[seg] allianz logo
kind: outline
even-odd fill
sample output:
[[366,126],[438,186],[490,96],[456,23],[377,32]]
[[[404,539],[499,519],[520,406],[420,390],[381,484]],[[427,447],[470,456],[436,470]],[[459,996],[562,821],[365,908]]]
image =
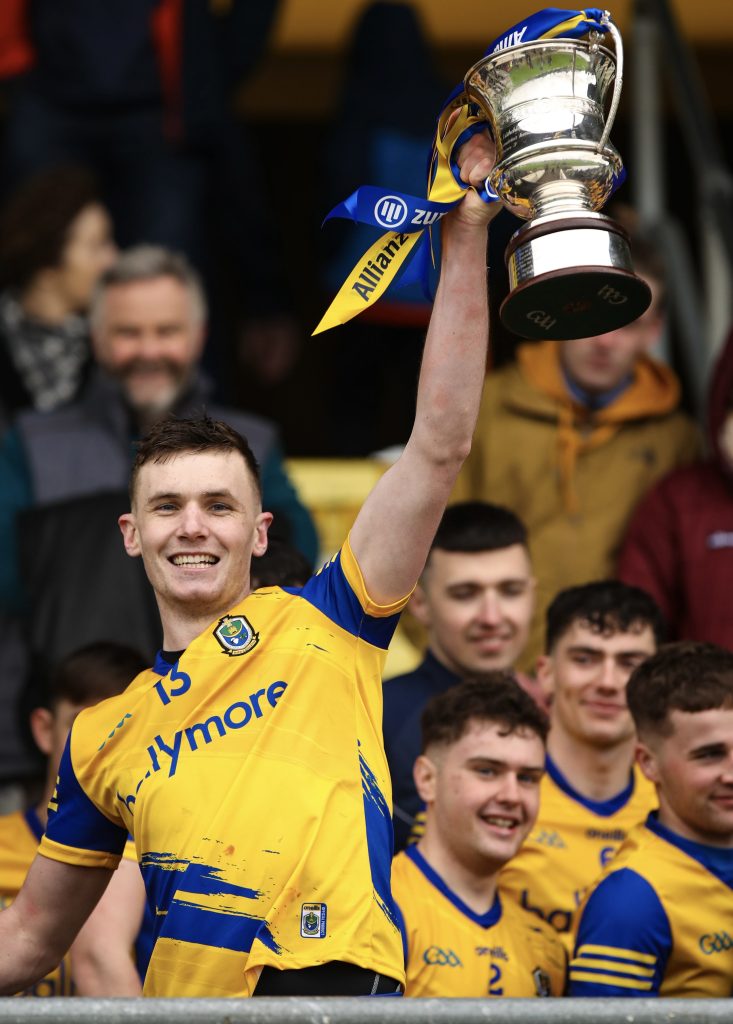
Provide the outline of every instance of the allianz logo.
[[532,835],[532,840],[540,845],[544,845],[553,848],[562,849],[566,849],[566,844],[559,833],[555,830],[541,829]]
[[712,933],[701,936],[699,940],[699,947],[704,955],[711,955],[733,949],[733,940],[727,931]]
[[433,966],[462,967],[462,962],[456,953],[451,949],[446,949],[436,946],[430,946],[423,952],[423,959],[426,964]]

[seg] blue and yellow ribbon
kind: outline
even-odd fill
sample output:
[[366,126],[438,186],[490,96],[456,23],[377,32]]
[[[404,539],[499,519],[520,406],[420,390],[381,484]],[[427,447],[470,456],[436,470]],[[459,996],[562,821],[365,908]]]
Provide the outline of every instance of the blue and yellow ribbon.
[[[468,100],[463,83],[459,83],[445,101],[438,118],[428,168],[426,197],[422,198],[374,186],[362,186],[331,210],[325,219],[339,218],[387,229],[365,253],[347,277],[313,334],[317,334],[348,321],[381,298],[403,268],[398,287],[420,280],[427,287],[426,261],[433,248],[426,244],[433,226],[461,200],[469,186],[461,180],[454,154],[474,134],[489,127],[475,105]],[[548,7],[519,23],[491,43],[483,56],[534,40],[556,38],[578,38],[592,31],[607,32],[608,15],[599,9],[573,11]],[[498,196],[485,185],[478,193],[485,202],[497,202]],[[455,110],[458,114],[452,123],[448,123]]]

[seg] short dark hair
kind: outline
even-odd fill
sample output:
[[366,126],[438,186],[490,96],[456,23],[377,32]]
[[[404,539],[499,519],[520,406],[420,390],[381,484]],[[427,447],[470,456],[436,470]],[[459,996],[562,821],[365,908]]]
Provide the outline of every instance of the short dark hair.
[[85,208],[100,201],[95,178],[86,167],[65,163],[43,170],[27,180],[9,197],[0,214],[0,287],[24,290],[39,272],[60,265],[67,241],[69,229],[76,218]]
[[183,453],[222,452],[236,451],[241,454],[256,486],[257,491],[261,495],[260,471],[257,461],[247,441],[227,423],[204,416],[197,418],[179,418],[169,414],[155,424],[144,438],[138,443],[136,455],[131,471],[129,489],[132,503],[140,467],[148,463],[164,463],[175,456]]
[[468,501],[451,505],[445,510],[431,545],[431,551],[437,549],[453,552],[477,552],[504,549],[518,544],[527,547],[527,530],[521,520],[509,509],[482,501]]
[[616,580],[602,580],[564,589],[557,594],[547,609],[546,618],[546,652],[551,653],[558,641],[577,622],[587,623],[593,632],[606,636],[619,632],[636,632],[648,626],[652,629],[657,646],[665,641],[667,628],[662,613],[653,598],[641,589]]
[[137,675],[148,667],[146,660],[138,650],[130,646],[110,641],[98,641],[76,649],[63,657],[50,672],[36,672],[31,678],[21,700],[23,715],[26,720],[34,707],[44,707],[53,710],[62,699],[76,705],[90,705],[108,697],[121,693]]
[[432,745],[451,745],[463,737],[470,721],[487,721],[499,724],[508,734],[525,729],[536,733],[544,743],[547,737],[549,722],[545,713],[517,682],[512,673],[498,670],[468,678],[428,700],[421,717],[422,743],[423,753]]
[[266,552],[260,556],[253,557],[251,567],[252,589],[275,586],[292,587],[304,585],[312,575],[312,569],[306,557],[296,548],[286,541],[268,536],[268,546]]
[[710,643],[686,641],[668,644],[635,668],[627,685],[627,702],[639,734],[651,732],[664,736],[672,735],[673,728],[669,720],[669,713],[674,710],[692,713],[725,707],[733,707],[733,652]]

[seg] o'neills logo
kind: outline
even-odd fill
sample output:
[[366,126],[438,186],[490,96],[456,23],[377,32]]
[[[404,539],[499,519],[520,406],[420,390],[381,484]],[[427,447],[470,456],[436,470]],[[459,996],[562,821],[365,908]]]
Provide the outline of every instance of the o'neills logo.
[[401,248],[408,242],[409,234],[396,233],[380,251],[362,267],[357,279],[350,287],[361,296],[364,301],[368,302],[371,294],[375,289],[384,273],[390,266],[394,258]]

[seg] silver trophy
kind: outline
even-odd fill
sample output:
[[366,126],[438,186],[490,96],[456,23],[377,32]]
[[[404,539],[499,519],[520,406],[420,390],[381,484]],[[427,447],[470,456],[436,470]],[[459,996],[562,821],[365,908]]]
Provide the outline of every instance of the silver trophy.
[[[529,221],[514,233],[505,252],[511,290],[500,308],[503,324],[524,338],[569,339],[596,335],[628,324],[642,314],[652,301],[649,286],[633,272],[627,233],[610,218],[598,212],[611,195],[615,178],[622,172],[621,156],[608,139],[620,98],[623,70],[623,49],[620,35],[606,11],[602,19],[615,44],[616,55],[602,43],[607,34],[593,30],[581,41],[560,38],[517,45],[483,58],[466,74],[465,87],[469,99],[480,107],[492,127],[498,160],[487,182],[514,215]],[[613,84],[613,89],[607,118],[604,103]]]

